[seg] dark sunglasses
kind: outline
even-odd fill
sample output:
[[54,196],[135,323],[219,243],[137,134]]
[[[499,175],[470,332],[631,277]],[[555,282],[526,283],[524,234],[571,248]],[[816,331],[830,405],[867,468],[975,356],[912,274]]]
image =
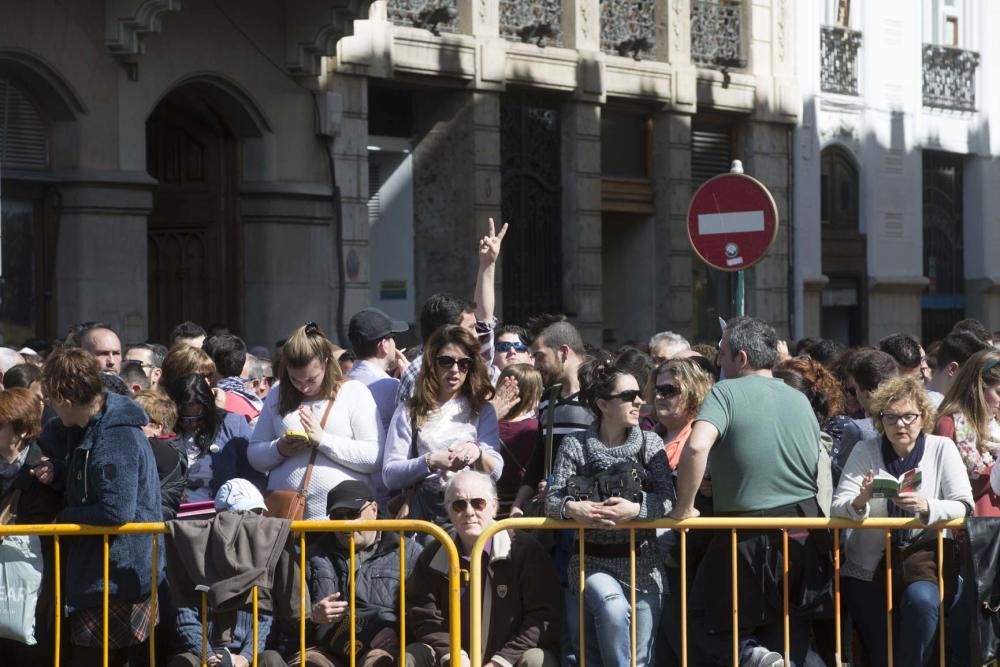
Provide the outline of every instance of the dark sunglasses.
[[196,423],[202,421],[206,419],[207,415],[198,415],[196,416],[182,416],[178,417],[178,422],[185,423]]
[[457,364],[458,367],[461,372],[468,372],[472,365],[473,359],[469,357],[456,358],[448,355],[440,355],[435,358],[437,366],[443,370],[449,370]]
[[368,506],[368,501],[360,508],[355,510],[351,509],[344,509],[336,510],[330,513],[329,518],[332,520],[356,520],[360,518],[364,510]]
[[636,389],[630,390],[623,391],[617,394],[609,395],[605,398],[608,400],[617,399],[626,403],[630,403],[634,402],[636,398],[641,397],[641,390]]
[[519,353],[527,352],[528,348],[527,346],[520,342],[502,341],[495,344],[495,351],[501,353],[506,353],[512,351],[521,352]]
[[661,398],[670,398],[680,394],[681,390],[678,386],[669,384],[660,384],[655,386],[656,395]]
[[479,512],[486,509],[488,502],[485,498],[473,498],[469,500],[459,499],[452,501],[451,508],[456,514],[460,514],[466,511],[467,507],[471,504],[473,510]]

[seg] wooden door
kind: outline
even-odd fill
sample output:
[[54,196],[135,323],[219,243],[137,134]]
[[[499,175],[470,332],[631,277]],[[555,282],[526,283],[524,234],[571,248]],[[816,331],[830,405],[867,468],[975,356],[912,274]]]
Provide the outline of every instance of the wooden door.
[[174,93],[160,104],[147,122],[147,171],[159,182],[154,191],[154,204],[148,227],[149,297],[149,334],[151,339],[165,343],[172,328],[181,321],[190,320],[206,326],[222,325],[237,333],[241,324],[242,242],[239,234],[236,195],[238,172],[238,142],[219,117],[194,96]]

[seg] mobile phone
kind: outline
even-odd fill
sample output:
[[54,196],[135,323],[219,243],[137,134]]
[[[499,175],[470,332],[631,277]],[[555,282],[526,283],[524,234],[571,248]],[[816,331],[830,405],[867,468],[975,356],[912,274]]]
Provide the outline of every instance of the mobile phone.
[[287,439],[298,439],[309,440],[309,435],[303,431],[289,430],[283,435]]

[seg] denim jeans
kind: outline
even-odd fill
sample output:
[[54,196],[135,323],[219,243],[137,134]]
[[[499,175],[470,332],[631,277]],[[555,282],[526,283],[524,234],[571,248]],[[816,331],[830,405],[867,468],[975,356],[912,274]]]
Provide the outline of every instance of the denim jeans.
[[[907,585],[899,597],[894,615],[894,663],[901,666],[922,667],[929,664],[936,645],[939,614],[939,594],[937,584],[925,581],[918,581]],[[845,605],[853,618],[863,643],[867,662],[874,667],[886,667],[888,652],[886,625],[887,621],[885,591],[874,583],[843,576],[841,583]],[[958,604],[963,598],[963,580],[959,577],[955,598],[951,603],[946,623],[947,640],[946,649],[950,654],[951,664],[969,664],[967,640],[964,635],[971,620],[964,605]]]
[[[584,601],[585,606],[586,664],[590,667],[627,667],[631,665],[630,634],[631,603],[629,589],[607,574],[598,572],[586,575]],[[661,595],[657,593],[644,594],[636,591],[636,634],[637,640],[636,661],[637,667],[652,666],[654,642],[661,611]],[[572,607],[568,612],[576,616],[579,610],[578,595],[572,594],[568,597]],[[574,645],[579,646],[579,635],[573,637]]]

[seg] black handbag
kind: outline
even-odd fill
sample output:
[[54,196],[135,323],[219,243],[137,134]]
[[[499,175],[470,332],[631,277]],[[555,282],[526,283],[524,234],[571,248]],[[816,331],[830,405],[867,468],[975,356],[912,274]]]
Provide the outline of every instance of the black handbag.
[[[614,497],[624,498],[632,502],[641,503],[643,491],[647,478],[646,469],[635,461],[620,461],[593,476],[577,475],[571,477],[567,480],[566,493],[571,500],[602,502]],[[640,456],[644,456],[645,448],[643,447]]]
[[986,664],[1000,657],[1000,575],[1000,517],[971,517],[966,519],[966,556],[965,569],[975,586],[973,621],[970,625],[970,652],[974,659],[974,664]]

